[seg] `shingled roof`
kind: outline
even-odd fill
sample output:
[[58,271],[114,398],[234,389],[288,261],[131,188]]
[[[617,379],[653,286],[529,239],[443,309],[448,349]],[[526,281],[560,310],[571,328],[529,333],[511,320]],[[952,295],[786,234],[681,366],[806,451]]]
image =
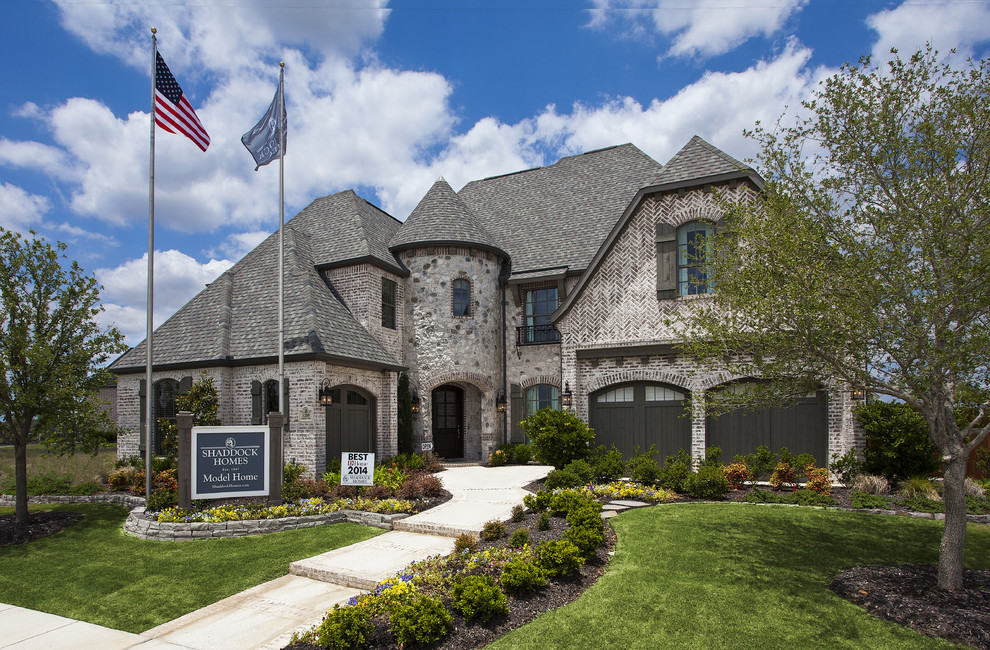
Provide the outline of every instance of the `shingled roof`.
[[662,166],[630,143],[564,158],[551,165],[468,183],[457,195],[477,216],[481,225],[511,257],[513,273],[556,267],[579,271],[587,266],[625,208],[640,188],[650,183],[662,170]]
[[[354,317],[334,295],[316,267],[351,259],[373,258],[382,265],[402,269],[387,249],[387,240],[398,228],[398,222],[349,191],[318,199],[286,223],[284,255],[285,273],[285,354],[314,356],[365,367],[396,369],[402,367]],[[277,295],[278,233],[274,233],[174,314],[154,334],[154,366],[194,366],[273,359],[277,356]],[[118,358],[110,367],[116,372],[136,371],[145,365],[145,341]],[[359,227],[366,242],[358,242],[345,230]],[[338,229],[333,223],[347,224]]]
[[748,172],[755,173],[753,169],[695,135],[690,141],[673,156],[656,179],[650,184],[658,185],[698,180],[714,176],[733,173]]

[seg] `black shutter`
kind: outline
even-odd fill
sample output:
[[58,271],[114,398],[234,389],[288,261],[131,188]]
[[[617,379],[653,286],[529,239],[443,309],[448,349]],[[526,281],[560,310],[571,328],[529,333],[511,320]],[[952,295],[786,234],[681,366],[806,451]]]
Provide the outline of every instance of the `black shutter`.
[[258,380],[253,380],[251,384],[252,408],[251,425],[259,425],[263,423],[263,419],[262,408],[263,404],[262,399],[262,385]]
[[146,425],[147,393],[146,380],[141,378],[139,386],[139,451],[143,454],[146,448]]
[[511,419],[510,438],[510,442],[519,443],[525,441],[525,432],[519,423],[525,418],[525,403],[522,390],[520,384],[511,384],[510,389],[510,413]]
[[678,294],[677,271],[677,261],[676,228],[668,224],[658,223],[656,227],[657,262],[657,296],[660,300],[676,298]]

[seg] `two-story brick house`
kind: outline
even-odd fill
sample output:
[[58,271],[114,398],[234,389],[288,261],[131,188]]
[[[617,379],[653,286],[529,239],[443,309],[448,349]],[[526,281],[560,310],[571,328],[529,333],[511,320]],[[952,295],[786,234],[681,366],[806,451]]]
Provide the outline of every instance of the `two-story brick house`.
[[[753,170],[695,136],[663,167],[629,143],[562,159],[552,165],[472,182],[457,192],[439,178],[403,224],[349,191],[317,199],[285,225],[285,361],[287,410],[286,455],[319,472],[342,450],[373,450],[385,456],[397,453],[397,384],[399,372],[408,372],[417,402],[415,437],[448,458],[484,459],[498,444],[524,439],[518,422],[540,408],[569,406],[595,428],[597,438],[628,453],[655,443],[663,455],[684,448],[697,456],[716,443],[731,457],[761,444],[811,452],[820,463],[854,445],[849,393],[831,386],[793,406],[706,419],[701,411],[687,412],[686,397],[697,391],[718,390],[744,378],[707,374],[677,351],[678,334],[669,318],[708,290],[695,250],[722,217],[714,195],[743,198],[757,194],[763,182]],[[132,432],[119,440],[120,455],[138,454],[146,393],[153,399],[157,418],[173,416],[175,395],[206,370],[220,392],[222,420],[229,424],[262,423],[277,406],[277,234],[270,237],[188,303],[156,331],[153,387],[144,390],[144,342],[117,359],[119,425]],[[319,389],[331,391],[333,405],[318,405]]]

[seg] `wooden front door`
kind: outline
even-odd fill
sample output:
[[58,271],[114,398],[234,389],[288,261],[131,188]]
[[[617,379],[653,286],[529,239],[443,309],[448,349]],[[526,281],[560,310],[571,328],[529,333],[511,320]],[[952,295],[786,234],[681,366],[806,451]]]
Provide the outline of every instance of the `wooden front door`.
[[464,432],[463,413],[464,393],[462,389],[452,385],[443,385],[432,392],[432,431],[435,453],[444,458],[463,458]]
[[333,404],[326,407],[326,463],[340,459],[342,452],[375,452],[375,407],[373,398],[347,388],[335,388],[332,392]]

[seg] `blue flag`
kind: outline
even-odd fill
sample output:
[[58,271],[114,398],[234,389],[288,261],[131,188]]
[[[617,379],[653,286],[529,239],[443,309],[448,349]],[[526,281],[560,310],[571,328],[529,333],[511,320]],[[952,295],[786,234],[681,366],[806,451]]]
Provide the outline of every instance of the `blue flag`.
[[[256,163],[255,171],[280,156],[280,148],[285,144],[286,114],[285,108],[281,101],[283,96],[280,85],[265,115],[253,128],[242,136],[241,141],[252,155]],[[279,121],[279,113],[281,113],[281,125]]]

